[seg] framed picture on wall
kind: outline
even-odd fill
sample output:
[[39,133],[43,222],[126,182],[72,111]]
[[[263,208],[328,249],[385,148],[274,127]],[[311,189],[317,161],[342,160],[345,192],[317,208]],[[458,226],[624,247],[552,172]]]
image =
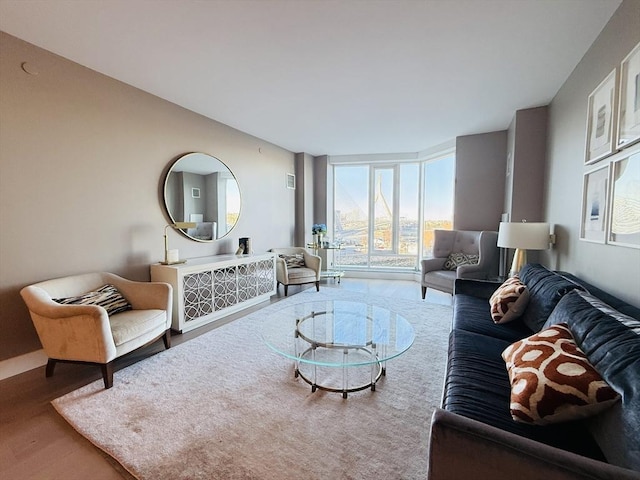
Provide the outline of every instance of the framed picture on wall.
[[199,198],[201,197],[200,193],[201,194],[200,188],[193,187],[191,190],[192,196],[192,198]]
[[640,248],[640,151],[630,156],[612,162],[611,175],[611,209],[608,232],[608,243],[636,248]]
[[606,243],[606,232],[608,208],[609,163],[585,173],[583,183],[582,217],[581,220],[580,239],[591,242],[602,243]]
[[619,113],[617,143],[617,148],[624,148],[640,140],[640,42],[622,62],[620,70],[620,88]]
[[591,164],[613,153],[616,147],[615,134],[616,130],[615,125],[617,121],[617,69],[614,69],[588,97],[588,110],[586,140],[586,147],[585,164]]

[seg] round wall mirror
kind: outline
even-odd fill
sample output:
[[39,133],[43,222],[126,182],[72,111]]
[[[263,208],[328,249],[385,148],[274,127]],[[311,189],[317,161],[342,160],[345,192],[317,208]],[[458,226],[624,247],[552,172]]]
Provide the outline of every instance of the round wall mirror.
[[193,240],[205,242],[221,238],[228,234],[238,221],[241,205],[241,199],[238,183],[229,168],[215,157],[202,153],[189,153],[178,158],[171,166],[166,176],[164,186],[164,201],[167,212],[173,223],[180,222],[196,223],[193,228],[181,229],[179,231]]

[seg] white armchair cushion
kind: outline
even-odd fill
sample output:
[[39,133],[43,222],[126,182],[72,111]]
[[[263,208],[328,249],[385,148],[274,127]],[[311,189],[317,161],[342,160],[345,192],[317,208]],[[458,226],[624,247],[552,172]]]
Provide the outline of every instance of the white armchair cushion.
[[158,326],[165,326],[166,316],[166,312],[162,310],[130,310],[110,317],[110,325],[114,343],[118,347],[133,339],[141,337],[153,331],[158,330]]

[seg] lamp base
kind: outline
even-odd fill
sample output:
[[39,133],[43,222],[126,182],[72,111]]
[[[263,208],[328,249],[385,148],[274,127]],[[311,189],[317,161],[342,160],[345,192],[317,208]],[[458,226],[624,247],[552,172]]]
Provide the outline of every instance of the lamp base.
[[523,266],[527,264],[527,249],[516,249],[514,255],[509,276],[512,277],[515,275],[519,274],[519,273]]
[[187,260],[185,259],[181,260],[173,261],[162,261],[159,263],[163,265],[167,265],[182,264],[187,262]]

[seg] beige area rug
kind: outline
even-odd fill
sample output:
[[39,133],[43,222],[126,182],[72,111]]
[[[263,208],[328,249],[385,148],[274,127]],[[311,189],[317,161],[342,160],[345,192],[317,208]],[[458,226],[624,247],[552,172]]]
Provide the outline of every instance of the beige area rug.
[[[79,432],[118,461],[137,478],[144,480],[209,479],[231,480],[370,479],[426,479],[430,416],[440,402],[452,308],[420,301],[373,297],[326,287],[321,292],[305,291],[116,372],[113,389],[103,390],[102,379],[53,401],[54,408]],[[266,313],[294,303],[324,299],[363,300],[397,311],[413,324],[417,336],[413,346],[403,355],[387,363],[387,375],[380,380],[374,393],[368,390],[352,393],[345,400],[340,393],[317,391],[313,394],[308,384],[294,377],[292,362],[271,351],[256,332]]]

